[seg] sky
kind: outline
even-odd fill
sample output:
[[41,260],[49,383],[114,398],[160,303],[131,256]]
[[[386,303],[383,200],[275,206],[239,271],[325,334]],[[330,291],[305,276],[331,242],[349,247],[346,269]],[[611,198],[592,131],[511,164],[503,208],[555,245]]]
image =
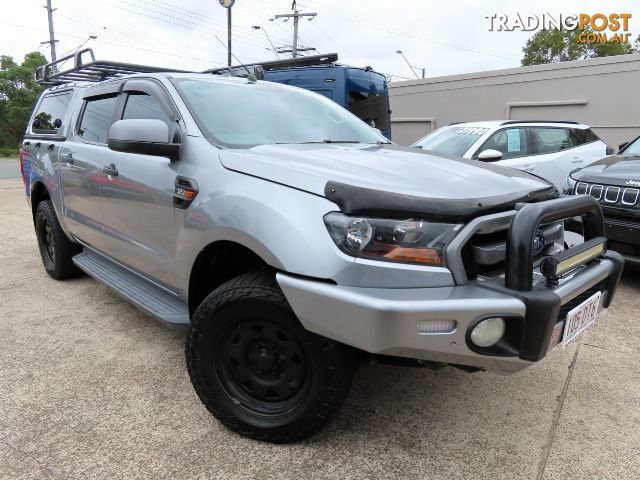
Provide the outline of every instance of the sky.
[[[358,66],[369,65],[397,80],[413,78],[414,72],[396,51],[401,49],[411,65],[426,69],[427,77],[515,67],[519,65],[523,47],[531,32],[489,32],[485,15],[497,13],[569,14],[574,13],[631,13],[630,31],[635,39],[640,33],[640,4],[635,0],[542,0],[532,1],[416,0],[303,0],[296,3],[300,11],[318,13],[312,21],[300,20],[300,44],[304,47],[315,47],[318,53],[337,52],[342,63]],[[74,51],[93,34],[98,37],[85,45],[94,49],[96,58],[190,70],[201,70],[226,64],[226,10],[215,0],[53,0],[58,56]],[[293,36],[292,21],[273,19],[274,14],[291,13],[292,0],[237,0],[232,10],[233,24],[233,52],[240,61],[247,63],[276,58],[265,35],[265,31],[276,47],[291,45]],[[39,50],[49,58],[49,46],[39,44],[49,39],[46,9],[42,7],[46,0],[0,0],[2,15],[0,19],[0,54],[9,54],[20,62],[27,52]],[[260,30],[252,29],[254,25],[262,26]]]

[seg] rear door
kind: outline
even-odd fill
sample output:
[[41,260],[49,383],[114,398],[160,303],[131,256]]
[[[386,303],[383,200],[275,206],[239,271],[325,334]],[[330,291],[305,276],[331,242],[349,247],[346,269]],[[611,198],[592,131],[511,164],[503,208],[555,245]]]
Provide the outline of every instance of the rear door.
[[531,160],[535,166],[537,174],[551,181],[557,186],[562,188],[568,175],[571,171],[585,166],[586,157],[579,140],[572,129],[564,127],[550,127],[534,126],[530,127],[532,142],[533,156]]
[[108,131],[113,121],[117,99],[115,94],[85,98],[73,134],[73,141],[67,141],[61,151],[60,163],[62,187],[64,195],[64,208],[68,226],[73,235],[88,244],[98,249],[102,248],[102,210],[100,202],[100,190],[104,177],[101,171],[102,159],[108,151],[107,144]]

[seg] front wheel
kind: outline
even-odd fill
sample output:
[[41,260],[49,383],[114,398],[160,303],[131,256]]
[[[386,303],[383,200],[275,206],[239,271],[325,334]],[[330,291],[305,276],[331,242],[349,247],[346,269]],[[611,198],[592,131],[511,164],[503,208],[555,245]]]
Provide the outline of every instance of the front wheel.
[[311,436],[324,426],[340,408],[347,397],[353,372],[353,354],[347,347],[306,331],[295,316],[270,272],[253,272],[233,279],[212,292],[196,310],[187,340],[186,356],[189,375],[199,397],[211,413],[227,427],[250,438],[279,443],[300,441]]

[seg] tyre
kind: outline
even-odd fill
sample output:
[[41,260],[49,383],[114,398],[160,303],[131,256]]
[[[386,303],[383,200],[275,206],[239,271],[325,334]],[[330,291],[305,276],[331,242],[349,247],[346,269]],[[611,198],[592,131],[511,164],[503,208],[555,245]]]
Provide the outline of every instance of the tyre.
[[57,280],[61,280],[78,276],[81,272],[72,261],[72,257],[81,252],[81,247],[68,239],[61,227],[58,220],[53,206],[50,200],[43,200],[37,205],[35,220],[35,227],[38,245],[44,267],[49,276]]
[[298,321],[277,284],[273,272],[260,271],[242,275],[224,284],[212,292],[197,309],[193,317],[186,345],[187,368],[193,385],[200,399],[211,413],[228,428],[240,434],[254,439],[278,443],[296,442],[310,437],[328,423],[345,401],[350,387],[354,366],[352,350],[341,344],[306,331]]

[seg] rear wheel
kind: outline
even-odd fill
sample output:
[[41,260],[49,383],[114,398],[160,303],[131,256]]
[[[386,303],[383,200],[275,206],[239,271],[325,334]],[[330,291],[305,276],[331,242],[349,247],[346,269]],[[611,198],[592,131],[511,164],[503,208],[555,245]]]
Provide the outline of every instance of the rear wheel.
[[79,275],[80,271],[72,261],[72,257],[81,252],[81,247],[68,239],[61,227],[52,204],[50,200],[43,200],[37,205],[35,220],[35,227],[38,244],[44,268],[49,275],[54,279],[61,280],[74,277]]
[[297,441],[310,437],[326,424],[341,407],[348,394],[353,370],[353,353],[345,346],[306,331],[296,318],[279,288],[271,272],[255,272],[243,275],[226,283],[210,294],[195,312],[187,341],[186,354],[189,373],[197,393],[210,412],[229,428],[243,435],[260,440],[280,443]]

